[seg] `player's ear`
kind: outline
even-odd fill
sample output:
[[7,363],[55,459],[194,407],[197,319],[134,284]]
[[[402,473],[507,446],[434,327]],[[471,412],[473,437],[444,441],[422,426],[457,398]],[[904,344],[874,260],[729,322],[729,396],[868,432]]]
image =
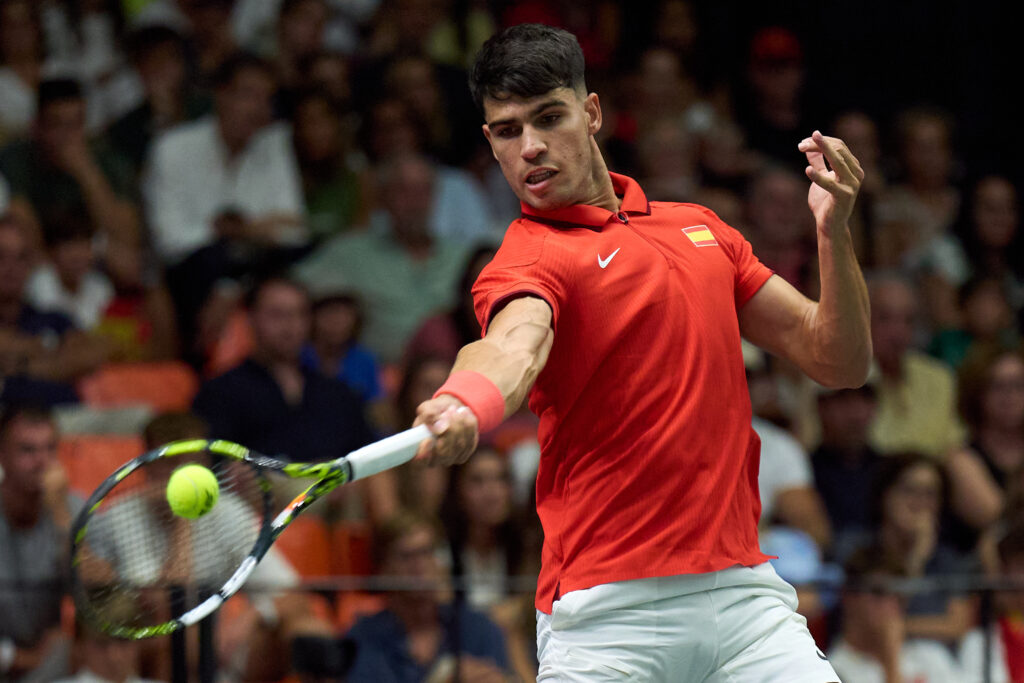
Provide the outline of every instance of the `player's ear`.
[[488,142],[491,146],[492,151],[492,155],[497,161],[497,155],[493,148],[492,136],[488,125],[486,123],[481,126],[484,135]]
[[592,92],[587,95],[584,101],[584,109],[587,119],[588,134],[594,135],[601,129],[602,123],[602,111],[597,93]]

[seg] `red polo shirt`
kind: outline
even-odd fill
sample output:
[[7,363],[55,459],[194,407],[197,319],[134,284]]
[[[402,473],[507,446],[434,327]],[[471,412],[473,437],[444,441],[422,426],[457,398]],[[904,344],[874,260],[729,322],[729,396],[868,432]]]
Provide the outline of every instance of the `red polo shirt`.
[[649,202],[635,180],[610,174],[622,207],[618,213],[583,204],[543,213],[523,204],[523,217],[511,224],[496,257],[483,271],[473,290],[477,314],[483,326],[510,299],[527,294],[546,300],[554,314],[554,342],[546,366],[531,389],[529,406],[540,418],[539,438],[542,454],[536,483],[537,505],[545,536],[536,606],[548,614],[557,595],[613,581],[711,571],[766,561],[757,540],[759,440],[751,427],[751,413],[741,351],[737,311],[772,275],[753,255],[748,241],[705,208],[693,204]]

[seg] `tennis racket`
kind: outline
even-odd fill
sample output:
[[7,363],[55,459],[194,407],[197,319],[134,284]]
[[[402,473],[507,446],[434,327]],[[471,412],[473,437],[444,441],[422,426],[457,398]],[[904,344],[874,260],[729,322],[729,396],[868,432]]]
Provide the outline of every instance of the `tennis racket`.
[[[123,639],[139,639],[168,634],[201,621],[241,588],[275,540],[305,508],[335,488],[411,461],[420,443],[433,435],[423,424],[364,447],[334,461],[319,463],[289,463],[251,451],[236,443],[220,440],[177,441],[147,452],[120,467],[94,491],[71,527],[71,590],[80,616],[103,632]],[[219,500],[208,513],[194,520],[173,514],[166,498],[167,480],[176,468],[192,461],[213,470],[220,488]],[[285,478],[314,480],[276,514],[274,501],[285,486]]]

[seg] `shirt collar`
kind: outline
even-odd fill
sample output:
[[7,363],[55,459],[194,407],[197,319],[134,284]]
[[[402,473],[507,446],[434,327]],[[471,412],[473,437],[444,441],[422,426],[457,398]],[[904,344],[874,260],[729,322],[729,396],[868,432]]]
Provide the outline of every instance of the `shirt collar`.
[[[616,213],[603,208],[584,204],[577,204],[549,211],[541,211],[521,202],[522,217],[560,227],[584,227],[592,229],[600,229]],[[650,207],[647,198],[637,182],[628,176],[609,172],[615,195],[621,198],[619,213],[650,215]]]

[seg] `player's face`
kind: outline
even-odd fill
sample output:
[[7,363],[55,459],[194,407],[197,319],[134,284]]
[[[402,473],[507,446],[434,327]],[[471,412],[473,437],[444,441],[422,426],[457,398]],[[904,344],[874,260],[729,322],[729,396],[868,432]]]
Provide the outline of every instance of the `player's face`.
[[599,152],[593,137],[601,127],[601,111],[597,94],[583,96],[564,86],[535,97],[524,98],[512,96],[506,99],[486,98],[484,102],[485,124],[482,129],[510,186],[521,201],[539,210],[551,210],[579,203],[596,204],[600,201],[599,179],[595,178],[595,157]]

